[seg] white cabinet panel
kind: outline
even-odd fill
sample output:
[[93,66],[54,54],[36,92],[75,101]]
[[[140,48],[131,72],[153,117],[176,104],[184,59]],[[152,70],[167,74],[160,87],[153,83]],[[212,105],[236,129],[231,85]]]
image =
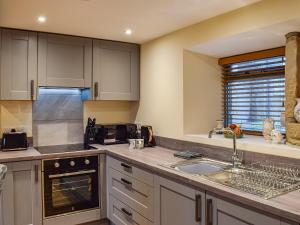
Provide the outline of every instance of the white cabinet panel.
[[5,164],[8,166],[8,170],[5,181],[3,187],[2,199],[3,201],[3,217],[5,225],[28,225],[26,224],[41,225],[42,223],[42,212],[41,189],[41,165],[40,161],[27,161],[25,162],[11,163]]
[[84,38],[71,36],[49,34],[43,33],[39,33],[38,42],[38,79],[39,86],[71,87],[87,88],[91,87],[92,77],[92,40],[88,38]]
[[96,100],[139,100],[139,47],[134,44],[123,43],[103,40],[94,40],[93,49],[93,66],[94,98]]
[[207,195],[206,198],[206,213],[207,211],[206,225],[250,225],[248,224],[255,225],[280,225],[281,221],[276,219],[242,207],[215,197]]
[[33,100],[36,98],[37,64],[37,33],[35,32],[22,31],[18,30],[2,29],[0,37],[1,36],[0,40],[1,44],[1,63],[0,67],[1,69],[0,73],[1,77],[1,100]]
[[159,180],[159,191],[156,193],[159,193],[159,205],[155,207],[160,207],[158,215],[159,219],[155,221],[160,221],[160,225],[181,225],[185,224],[192,225],[205,225],[205,206],[204,208],[205,200],[205,193],[197,191],[194,189],[174,182],[160,177]]

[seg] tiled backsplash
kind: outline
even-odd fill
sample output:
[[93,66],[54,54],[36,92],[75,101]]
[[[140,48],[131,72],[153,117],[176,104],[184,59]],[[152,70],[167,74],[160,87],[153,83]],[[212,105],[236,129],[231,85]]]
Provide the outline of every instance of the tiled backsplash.
[[82,143],[84,131],[83,124],[83,103],[81,99],[81,95],[80,90],[74,89],[41,89],[38,100],[33,103],[33,142],[34,146],[42,146],[66,144]]
[[[203,154],[204,156],[224,161],[231,162],[232,152],[233,150],[227,148],[198,143],[193,142],[174,139],[159,136],[155,136],[156,141],[157,145],[163,147],[171,149],[178,151],[190,151],[199,152]],[[249,164],[260,161],[268,161],[286,163],[291,164],[298,165],[300,164],[300,160],[286,157],[271,155],[269,154],[257,153],[249,151],[238,151],[243,158],[244,163]]]

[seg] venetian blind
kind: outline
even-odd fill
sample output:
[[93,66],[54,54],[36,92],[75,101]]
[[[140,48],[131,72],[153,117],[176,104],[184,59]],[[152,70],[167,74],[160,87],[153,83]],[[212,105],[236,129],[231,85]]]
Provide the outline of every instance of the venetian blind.
[[268,53],[266,58],[262,57],[264,54],[256,59],[247,60],[243,59],[243,61],[233,60],[234,62],[223,64],[222,67],[224,82],[224,117],[225,125],[232,124],[230,123],[240,124],[243,130],[258,133],[262,131],[263,125],[263,120],[268,117],[275,119],[275,127],[284,132],[284,128],[281,125],[280,120],[282,112],[284,112],[284,108],[283,103],[285,99],[285,56],[277,53],[274,57]]

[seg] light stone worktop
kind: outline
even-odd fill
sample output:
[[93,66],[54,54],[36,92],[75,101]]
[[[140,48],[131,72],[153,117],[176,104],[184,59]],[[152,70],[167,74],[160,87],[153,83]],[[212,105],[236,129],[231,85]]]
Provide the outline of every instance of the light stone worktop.
[[148,148],[141,150],[129,150],[127,145],[114,145],[110,146],[92,145],[95,147],[102,149],[106,149],[108,155],[121,159],[157,174],[165,176],[165,177],[175,179],[181,182],[209,192],[237,202],[247,206],[261,210],[266,213],[270,213],[274,215],[300,223],[300,190],[295,191],[269,200],[266,200],[257,196],[250,194],[210,181],[203,177],[188,175],[160,165],[165,164],[174,163],[182,160],[173,156],[174,151],[162,147]]
[[31,148],[25,151],[11,152],[0,152],[0,163],[30,160],[48,159],[60,157],[67,157],[88,155],[105,153],[110,156],[125,160],[129,163],[150,171],[151,172],[170,179],[174,179],[180,182],[209,192],[249,207],[255,208],[264,212],[273,214],[273,215],[300,223],[300,190],[295,191],[272,199],[268,200],[249,194],[240,191],[208,180],[204,177],[189,175],[170,169],[160,165],[174,163],[182,160],[173,156],[174,151],[162,147],[148,148],[141,150],[129,150],[127,144],[122,145],[112,145],[108,146],[98,145],[93,145],[91,146],[98,148],[94,150],[58,153],[52,154],[45,154],[43,155],[33,148]]

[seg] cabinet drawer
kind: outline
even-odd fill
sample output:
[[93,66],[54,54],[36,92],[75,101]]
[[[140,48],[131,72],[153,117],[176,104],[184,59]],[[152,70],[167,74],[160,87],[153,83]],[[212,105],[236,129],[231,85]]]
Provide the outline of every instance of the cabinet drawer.
[[116,225],[152,225],[154,224],[142,216],[130,207],[115,198],[111,195],[109,197],[110,204],[109,215],[109,219]]
[[108,192],[121,201],[124,202],[133,209],[148,219],[153,220],[153,213],[154,191],[153,187],[142,182],[141,182],[134,178],[121,173],[119,171],[109,168],[108,173]]
[[120,172],[124,174],[134,178],[147,184],[153,186],[154,181],[154,177],[152,174],[145,171],[129,164],[126,162],[109,157],[108,158],[108,163],[109,167],[119,171]]

